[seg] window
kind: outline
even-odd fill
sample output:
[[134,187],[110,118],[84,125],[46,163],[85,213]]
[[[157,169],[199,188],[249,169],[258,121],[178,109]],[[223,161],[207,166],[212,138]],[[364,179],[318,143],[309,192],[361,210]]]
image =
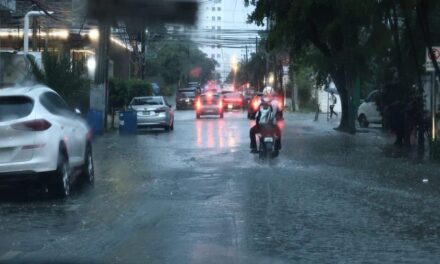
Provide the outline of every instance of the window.
[[220,15],[219,17],[218,15],[217,20],[220,21],[221,19]]
[[34,102],[28,97],[20,96],[9,96],[7,97],[0,97],[0,122],[2,122],[17,119],[28,116],[32,111],[34,106]]
[[73,111],[71,110],[62,98],[58,95],[52,92],[44,92],[40,97],[40,101],[43,106],[51,113],[55,115],[70,116],[74,115]]
[[217,11],[221,11],[221,7],[217,7]]
[[139,98],[134,98],[130,104],[131,106],[146,105],[164,105],[164,101],[163,101],[162,97],[137,97]]
[[220,58],[221,56],[222,55],[218,53],[217,56],[217,58]]
[[215,7],[212,7],[212,11],[215,11],[216,10]]
[[217,30],[221,30],[221,27],[219,26],[217,26]]
[[215,21],[215,16],[212,16],[212,20]]
[[211,54],[211,58],[215,58],[215,54]]
[[215,26],[212,26],[211,29],[214,30],[215,30]]

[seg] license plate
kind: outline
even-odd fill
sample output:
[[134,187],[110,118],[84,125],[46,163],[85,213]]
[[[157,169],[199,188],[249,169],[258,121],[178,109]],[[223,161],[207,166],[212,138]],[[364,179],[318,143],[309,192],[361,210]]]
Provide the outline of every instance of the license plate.
[[149,111],[143,111],[142,114],[145,115],[149,115]]
[[269,137],[265,137],[267,138],[264,138],[264,142],[273,142],[273,138]]
[[229,109],[232,109],[233,107],[232,103],[231,105],[230,103],[228,106]]

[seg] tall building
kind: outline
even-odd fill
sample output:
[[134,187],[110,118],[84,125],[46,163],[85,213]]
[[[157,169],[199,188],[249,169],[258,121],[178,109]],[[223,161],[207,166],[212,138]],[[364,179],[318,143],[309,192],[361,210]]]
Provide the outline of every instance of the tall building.
[[248,15],[253,11],[253,7],[245,7],[242,0],[207,0],[200,2],[199,13],[199,18],[192,37],[195,42],[199,44],[200,49],[209,57],[215,59],[219,64],[216,70],[221,74],[222,80],[225,80],[231,70],[231,65],[232,61],[239,61],[249,56],[256,48],[256,39],[260,28],[253,24],[247,24]]

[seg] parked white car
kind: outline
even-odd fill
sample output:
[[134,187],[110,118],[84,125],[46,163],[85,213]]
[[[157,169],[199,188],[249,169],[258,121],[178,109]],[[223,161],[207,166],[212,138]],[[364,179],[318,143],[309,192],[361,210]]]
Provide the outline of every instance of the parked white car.
[[360,126],[363,127],[368,127],[370,123],[382,124],[382,117],[377,108],[376,100],[378,95],[378,91],[374,89],[367,97],[364,101],[359,107],[358,110],[358,121]]
[[80,176],[90,184],[94,184],[94,170],[90,130],[85,121],[78,115],[79,111],[71,109],[57,93],[44,86],[39,85],[27,87],[15,87],[0,89],[0,183],[9,184],[25,181],[45,181],[51,193],[61,197],[69,196],[71,183]]
[[137,126],[141,128],[144,127],[156,127],[163,128],[167,131],[174,129],[174,112],[170,104],[168,104],[164,97],[160,96],[146,96],[142,97],[134,97],[130,103],[128,108],[135,110],[137,113]]

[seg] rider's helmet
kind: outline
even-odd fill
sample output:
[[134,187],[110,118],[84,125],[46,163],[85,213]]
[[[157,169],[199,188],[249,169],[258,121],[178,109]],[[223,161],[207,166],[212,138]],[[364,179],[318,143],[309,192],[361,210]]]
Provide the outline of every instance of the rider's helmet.
[[269,86],[268,86],[264,88],[263,93],[264,96],[272,96],[274,91],[273,92],[273,88]]

